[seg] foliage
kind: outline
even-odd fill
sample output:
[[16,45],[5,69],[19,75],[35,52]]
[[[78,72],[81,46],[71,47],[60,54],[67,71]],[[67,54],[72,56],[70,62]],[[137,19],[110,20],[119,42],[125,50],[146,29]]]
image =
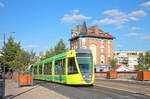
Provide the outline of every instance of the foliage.
[[116,71],[116,67],[115,67],[117,64],[117,60],[113,58],[109,60],[109,63],[111,67],[111,69],[110,67],[111,71]]
[[148,52],[144,53],[146,54],[140,53],[139,56],[138,61],[138,65],[135,67],[137,71],[143,71],[150,70],[150,51]]
[[7,70],[12,69],[13,65],[12,67],[11,62],[15,60],[15,57],[18,51],[21,50],[20,47],[20,43],[17,43],[13,41],[15,40],[11,37],[10,37],[5,45],[2,49],[2,56],[0,58],[2,65],[4,65],[6,67],[6,71],[9,71]]
[[46,51],[46,53],[44,57],[40,59],[42,60],[46,58],[51,57],[53,56],[64,52],[67,51],[66,45],[64,41],[62,39],[60,40],[59,41],[55,46],[56,47],[52,48],[48,51]]
[[21,50],[20,43],[15,42],[13,38],[11,36],[8,40],[8,41],[2,49],[2,56],[0,56],[0,60],[3,66],[5,66],[6,70],[6,72],[9,71],[25,71],[25,69],[30,65],[28,64],[32,64],[34,62],[35,52],[34,54],[33,50],[29,52],[30,51],[24,51],[26,50],[22,49]]

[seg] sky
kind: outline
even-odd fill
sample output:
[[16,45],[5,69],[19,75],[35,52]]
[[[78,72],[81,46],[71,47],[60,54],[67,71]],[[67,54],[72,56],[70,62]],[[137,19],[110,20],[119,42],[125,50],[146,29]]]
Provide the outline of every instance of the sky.
[[0,50],[3,45],[3,36],[6,31],[6,38],[12,36],[16,42],[21,42],[21,47],[27,50],[32,50],[33,48],[37,55],[39,52],[48,50],[55,45],[62,38],[66,43],[69,49],[69,39],[71,35],[71,29],[75,28],[77,24],[82,24],[85,19],[88,28],[94,25],[98,25],[100,29],[105,30],[103,31],[108,32],[112,35],[116,37],[114,40],[114,50],[133,51],[145,51],[150,50],[150,0],[0,0]]

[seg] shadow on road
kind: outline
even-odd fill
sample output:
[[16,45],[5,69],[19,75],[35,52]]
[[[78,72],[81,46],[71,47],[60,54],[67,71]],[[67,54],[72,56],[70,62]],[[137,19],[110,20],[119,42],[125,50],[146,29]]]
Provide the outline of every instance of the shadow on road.
[[8,95],[3,98],[5,99],[12,99],[23,94],[28,92],[38,87],[38,86],[35,87],[30,89],[20,93],[16,95]]

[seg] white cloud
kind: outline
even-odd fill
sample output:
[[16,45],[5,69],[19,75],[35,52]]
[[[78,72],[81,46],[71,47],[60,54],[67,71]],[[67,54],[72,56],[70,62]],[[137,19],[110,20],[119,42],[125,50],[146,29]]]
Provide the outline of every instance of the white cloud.
[[79,12],[79,10],[78,9],[74,9],[73,8],[72,13],[74,13],[74,14]]
[[116,17],[114,18],[105,18],[100,20],[96,20],[95,19],[94,24],[98,24],[109,25],[113,25],[113,24],[118,26],[119,27],[123,27],[121,25],[129,21],[127,18],[123,17]]
[[141,10],[133,11],[129,13],[126,13],[121,11],[117,9],[110,9],[112,10],[107,10],[103,12],[103,14],[107,14],[106,15],[104,19],[96,20],[93,21],[94,24],[109,25],[115,25],[118,27],[116,28],[123,27],[125,26],[122,26],[128,22],[133,21],[138,21],[143,17],[147,16],[147,13],[145,11]]
[[144,40],[150,40],[150,36],[145,36],[140,39]]
[[1,2],[0,3],[0,7],[5,7],[5,4]]
[[129,16],[134,17],[135,16],[140,17],[147,16],[147,13],[145,11],[141,10],[136,10],[138,11],[134,11],[130,13],[129,12]]
[[139,27],[132,27],[128,30],[133,31],[141,30],[141,28]]
[[150,7],[150,1],[149,1],[142,3],[141,6],[146,7]]
[[140,19],[136,17],[131,17],[133,16],[129,17],[130,20],[135,21],[139,21]]
[[26,47],[26,48],[30,48],[33,49],[39,47],[36,45],[29,45],[27,46]]
[[125,14],[117,9],[110,9],[112,10],[107,10],[103,12],[104,14],[112,16],[118,16],[123,15]]
[[126,35],[130,36],[141,36],[143,34],[137,33],[130,33]]
[[96,20],[95,19],[94,24],[102,24],[107,25],[116,24],[117,22],[117,21],[113,19],[106,18],[101,20]]
[[67,23],[75,23],[82,20],[88,20],[92,18],[87,16],[86,16],[82,14],[76,14],[80,11],[76,9],[74,10],[72,10],[72,14],[69,15],[69,14],[64,15],[60,20],[62,21],[60,22]]

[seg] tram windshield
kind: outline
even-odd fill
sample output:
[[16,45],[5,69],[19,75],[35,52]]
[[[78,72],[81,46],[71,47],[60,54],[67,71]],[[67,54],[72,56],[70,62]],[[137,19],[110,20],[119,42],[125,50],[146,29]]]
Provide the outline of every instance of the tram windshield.
[[77,58],[79,66],[81,73],[87,73],[92,72],[92,55],[91,54],[83,53],[79,53],[78,55],[77,53]]

